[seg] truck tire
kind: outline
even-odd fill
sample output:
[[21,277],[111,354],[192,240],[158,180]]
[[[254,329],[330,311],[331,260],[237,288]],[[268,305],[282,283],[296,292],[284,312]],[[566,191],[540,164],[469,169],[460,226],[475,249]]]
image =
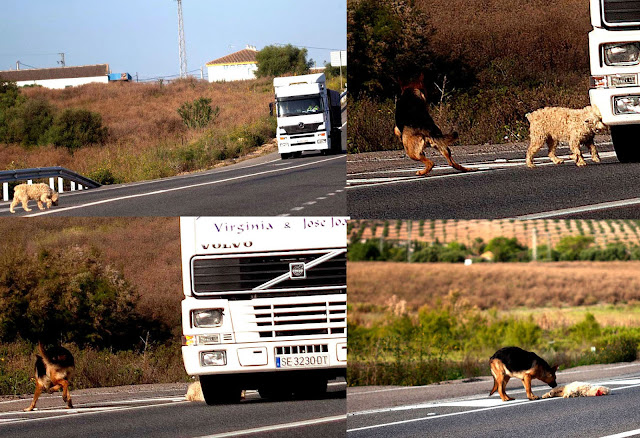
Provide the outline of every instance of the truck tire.
[[280,154],[282,160],[289,159],[291,155],[290,153],[284,153]]
[[238,383],[234,379],[229,376],[220,376],[204,375],[200,377],[200,382],[204,399],[208,405],[228,404],[237,403],[241,400],[242,394],[242,389]]
[[617,158],[621,163],[640,162],[640,125],[615,125],[610,127],[612,140]]

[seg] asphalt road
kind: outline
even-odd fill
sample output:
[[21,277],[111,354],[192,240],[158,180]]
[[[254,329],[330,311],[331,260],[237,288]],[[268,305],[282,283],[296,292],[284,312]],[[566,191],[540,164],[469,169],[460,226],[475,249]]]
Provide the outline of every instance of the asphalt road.
[[610,144],[605,142],[599,145],[602,163],[592,163],[589,154],[584,154],[588,166],[579,168],[569,159],[567,146],[559,148],[559,156],[568,160],[560,166],[553,165],[544,154],[538,154],[536,170],[527,168],[524,162],[525,143],[509,148],[488,145],[477,147],[485,152],[475,152],[472,146],[453,148],[455,160],[476,171],[462,174],[446,165],[443,159],[430,150],[429,158],[435,158],[436,166],[429,176],[419,177],[414,174],[422,165],[407,158],[402,152],[349,155],[347,167],[347,212],[352,218],[367,219],[413,219],[436,218],[446,219],[545,218],[579,218],[602,219],[640,217],[640,163],[623,164],[618,162]]
[[95,437],[214,437],[251,435],[257,437],[319,437],[323,438],[344,436],[346,404],[343,382],[330,382],[328,397],[321,400],[299,400],[278,402],[262,400],[255,391],[248,391],[244,401],[231,405],[207,406],[204,402],[189,402],[184,400],[187,385],[151,385],[72,391],[74,409],[65,409],[60,394],[44,395],[38,400],[38,409],[31,412],[21,412],[30,403],[29,399],[12,400],[0,402],[0,437],[46,438]]
[[[598,397],[556,398],[527,401],[521,381],[511,378],[506,392],[517,400],[503,403],[497,394],[487,397],[493,381],[488,377],[465,382],[457,382],[419,387],[370,387],[348,388],[348,401],[347,437],[351,438],[362,437],[523,437],[616,437],[640,435],[640,362],[591,366],[570,369],[557,374],[558,385],[562,385],[575,381],[580,381],[607,386],[612,390],[610,395]],[[542,384],[533,387],[533,392],[539,396],[550,390],[548,386]]]
[[[311,215],[344,215],[346,210],[345,181],[345,155],[333,155],[325,156],[314,153],[305,153],[302,158],[282,160],[276,152],[231,166],[198,173],[163,179],[129,184],[106,186],[95,189],[71,192],[61,194],[58,206],[45,211],[39,211],[34,201],[30,202],[31,212],[25,213],[19,205],[14,216],[32,216],[47,215],[70,216],[189,216],[240,215],[244,216]],[[0,216],[9,216],[9,202],[0,202]]]

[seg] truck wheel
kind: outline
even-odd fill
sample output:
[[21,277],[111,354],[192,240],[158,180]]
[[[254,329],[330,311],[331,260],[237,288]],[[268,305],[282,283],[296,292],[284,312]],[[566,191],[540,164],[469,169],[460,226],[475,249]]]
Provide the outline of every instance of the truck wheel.
[[616,125],[610,127],[611,134],[614,147],[618,160],[623,163],[636,162],[640,162],[640,125]]
[[242,393],[242,389],[236,381],[228,376],[216,376],[204,375],[199,377],[205,402],[209,405],[226,404],[238,403],[241,399]]
[[328,383],[327,379],[319,378],[314,378],[312,379],[306,380],[299,382],[299,388],[295,392],[297,398],[302,399],[314,399],[321,398],[325,396],[327,392],[327,387]]
[[279,154],[281,155],[281,159],[284,160],[290,158],[291,154],[287,153],[281,153],[283,154]]

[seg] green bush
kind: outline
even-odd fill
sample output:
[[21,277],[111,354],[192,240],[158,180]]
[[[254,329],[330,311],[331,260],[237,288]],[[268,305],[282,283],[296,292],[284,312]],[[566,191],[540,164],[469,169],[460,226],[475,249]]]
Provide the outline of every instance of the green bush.
[[635,361],[637,358],[639,340],[637,336],[621,335],[611,335],[603,338],[598,342],[596,352],[598,363],[605,363],[628,362]]
[[47,131],[51,128],[54,117],[54,108],[46,101],[42,99],[30,99],[8,111],[11,118],[8,124],[7,141],[12,142],[20,143],[27,146],[47,143]]
[[107,128],[102,126],[102,117],[97,113],[82,109],[65,109],[55,117],[53,124],[47,134],[50,142],[56,146],[66,148],[72,152],[84,146],[103,143],[107,137]]
[[72,342],[80,347],[88,345],[101,348],[125,349],[137,344],[141,333],[150,332],[156,340],[168,337],[168,330],[156,321],[145,319],[136,312],[136,304],[140,297],[118,270],[104,264],[96,249],[81,247],[58,247],[51,249],[42,249],[36,254],[30,255],[22,248],[15,248],[0,255],[0,342],[14,341],[17,337],[33,342],[40,340],[52,342]]
[[191,102],[185,102],[179,107],[177,111],[184,123],[189,128],[204,128],[214,121],[219,115],[220,109],[217,105],[214,109],[211,106],[211,98],[200,97]]

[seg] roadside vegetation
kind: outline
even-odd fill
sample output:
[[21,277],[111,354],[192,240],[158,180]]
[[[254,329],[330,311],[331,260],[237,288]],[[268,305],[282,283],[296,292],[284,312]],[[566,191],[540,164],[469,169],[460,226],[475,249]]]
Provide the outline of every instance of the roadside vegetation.
[[[539,221],[395,221],[355,220],[348,223],[348,338],[349,350],[348,381],[350,385],[417,385],[489,374],[488,359],[498,348],[513,345],[535,351],[544,358],[563,367],[637,360],[640,341],[640,246],[637,221],[595,221],[589,220]],[[531,240],[534,228],[538,237],[537,262],[532,262]]]
[[348,0],[347,41],[350,61],[349,80],[350,86],[348,152],[353,153],[381,150],[402,149],[394,134],[394,99],[400,91],[399,80],[410,80],[424,73],[432,117],[444,131],[458,130],[461,144],[476,144],[526,141],[529,129],[524,114],[545,106],[565,106],[579,108],[588,104],[589,63],[587,34],[591,28],[587,2],[579,0],[556,2],[536,0],[523,4],[514,0],[490,0],[483,2],[471,0]]
[[[92,84],[60,90],[53,90],[40,87],[30,87],[14,90],[4,87],[14,96],[17,92],[16,103],[11,111],[0,111],[6,119],[0,121],[0,170],[8,169],[53,166],[57,165],[69,168],[105,184],[152,179],[213,167],[223,162],[236,159],[255,151],[274,137],[275,121],[269,114],[268,104],[273,100],[273,91],[270,79],[253,80],[236,83],[210,83],[193,79],[185,79],[166,84],[158,83],[130,83]],[[8,133],[24,131],[30,135],[24,137],[2,135],[3,125]],[[44,129],[51,119],[53,124],[49,129]],[[0,105],[7,100],[0,97]]]
[[34,391],[33,372],[38,339],[49,344],[61,344],[70,349],[75,357],[77,371],[72,383],[75,388],[151,383],[186,381],[180,350],[180,302],[182,298],[178,220],[174,218],[75,218],[56,220],[39,218],[31,221],[9,220],[0,223],[3,241],[0,245],[0,395],[24,394]]
[[489,374],[488,359],[500,347],[512,345],[535,351],[549,362],[558,364],[563,368],[581,365],[636,360],[640,336],[640,262],[485,263],[468,266],[445,263],[348,262],[348,338],[349,350],[348,381],[350,385],[421,385],[445,380],[467,378]]

